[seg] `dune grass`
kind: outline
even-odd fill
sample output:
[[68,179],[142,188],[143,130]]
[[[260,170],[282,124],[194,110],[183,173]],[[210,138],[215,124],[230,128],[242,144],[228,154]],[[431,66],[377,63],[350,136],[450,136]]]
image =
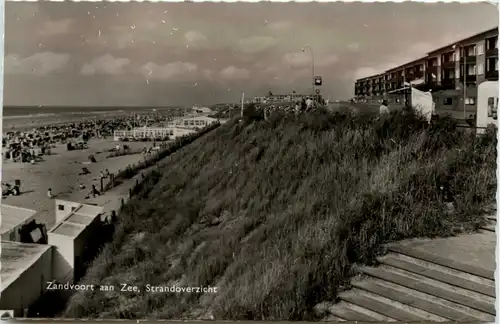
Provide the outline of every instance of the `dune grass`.
[[[367,115],[335,114],[320,110],[300,116],[271,115],[266,123],[255,113],[248,115],[242,122],[232,121],[169,156],[165,167],[157,171],[139,197],[126,205],[112,242],[107,245],[87,273],[83,283],[117,285],[125,283],[138,285],[142,290],[136,293],[90,291],[78,292],[71,299],[65,313],[69,317],[114,318],[206,318],[241,320],[314,320],[313,307],[320,302],[334,299],[352,272],[352,264],[372,262],[382,243],[411,237],[452,235],[465,230],[474,230],[484,223],[483,208],[493,202],[496,189],[496,138],[495,130],[480,138],[456,129],[453,120],[445,119],[430,127],[420,117],[399,112],[383,118]],[[191,286],[218,287],[218,293],[151,293],[144,290],[144,284],[163,286]],[[455,213],[448,212],[447,199],[454,199]]]

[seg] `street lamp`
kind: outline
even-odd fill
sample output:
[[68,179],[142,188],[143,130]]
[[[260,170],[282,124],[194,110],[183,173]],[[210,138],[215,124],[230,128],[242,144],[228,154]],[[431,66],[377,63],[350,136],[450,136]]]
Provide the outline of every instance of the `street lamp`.
[[463,113],[464,121],[466,118],[466,69],[467,67],[466,62],[465,49],[463,45],[461,44],[456,44],[452,46],[452,47],[454,51],[457,47],[457,46],[461,48],[463,53],[463,99]]
[[311,54],[312,68],[312,76],[311,80],[312,84],[312,91],[313,97],[315,94],[315,83],[314,77],[315,79],[315,74],[314,67],[315,69],[314,59],[314,55],[313,51],[311,47],[306,45],[307,46],[302,47],[301,51],[304,52],[305,52],[306,49],[310,49],[309,50]]

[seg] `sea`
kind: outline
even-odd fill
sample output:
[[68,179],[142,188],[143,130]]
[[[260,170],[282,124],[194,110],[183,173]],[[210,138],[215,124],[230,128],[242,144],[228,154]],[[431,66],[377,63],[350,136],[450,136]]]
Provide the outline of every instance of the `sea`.
[[33,118],[40,118],[53,116],[70,115],[90,115],[107,114],[115,112],[125,113],[128,112],[132,113],[135,112],[144,112],[151,111],[155,109],[158,111],[172,109],[181,107],[58,107],[42,106],[32,107],[18,106],[14,107],[10,106],[3,106],[3,119]]

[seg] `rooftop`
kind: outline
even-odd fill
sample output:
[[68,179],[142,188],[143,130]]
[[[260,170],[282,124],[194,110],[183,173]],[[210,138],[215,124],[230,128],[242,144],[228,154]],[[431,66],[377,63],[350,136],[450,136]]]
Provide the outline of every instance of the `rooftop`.
[[1,282],[1,291],[2,291],[18,278],[40,258],[45,252],[52,247],[48,245],[38,244],[30,244],[8,241],[1,241],[1,254],[0,258],[1,264],[0,272]]
[[78,237],[81,232],[89,225],[93,222],[95,218],[101,215],[104,209],[103,207],[99,206],[90,205],[82,204],[75,209],[58,224],[48,232],[51,233],[72,237],[74,238]]
[[13,229],[17,227],[18,225],[23,224],[30,221],[37,212],[34,210],[9,205],[1,204],[0,207],[0,217],[1,221],[0,226],[0,231],[2,235],[9,232]]
[[483,35],[485,36],[490,33],[497,32],[498,34],[498,26],[493,28],[492,28],[482,32],[474,34],[474,35],[458,40],[445,46],[443,46],[430,52],[428,52],[428,55],[430,55],[444,50],[449,49],[451,50],[454,45],[470,41],[470,40]]

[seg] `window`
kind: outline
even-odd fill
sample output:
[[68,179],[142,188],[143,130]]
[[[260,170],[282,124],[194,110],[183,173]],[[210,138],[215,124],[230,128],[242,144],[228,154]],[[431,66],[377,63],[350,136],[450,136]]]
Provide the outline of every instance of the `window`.
[[475,97],[468,97],[470,98],[465,98],[465,104],[468,105],[475,105]]
[[476,66],[474,65],[469,65],[468,68],[467,75],[475,75],[476,73]]
[[451,61],[455,62],[459,60],[460,59],[459,54],[454,52],[451,57]]
[[495,71],[498,71],[498,59],[496,59],[495,62]]
[[453,98],[444,98],[443,101],[443,105],[452,105],[453,100],[451,99]]
[[58,206],[58,210],[60,211],[64,211],[65,207],[64,209],[64,205],[59,204]]
[[74,211],[76,208],[77,207],[71,207],[71,211]]
[[477,75],[481,75],[484,74],[484,65],[483,63],[479,63],[477,66]]
[[498,98],[490,97],[488,99],[488,117],[492,117],[493,119],[497,119],[497,118]]
[[484,53],[484,44],[478,44],[477,47],[477,55],[483,55]]
[[474,45],[473,47],[469,47],[467,52],[468,56],[475,56],[476,54],[476,48]]

